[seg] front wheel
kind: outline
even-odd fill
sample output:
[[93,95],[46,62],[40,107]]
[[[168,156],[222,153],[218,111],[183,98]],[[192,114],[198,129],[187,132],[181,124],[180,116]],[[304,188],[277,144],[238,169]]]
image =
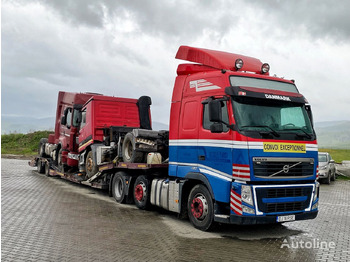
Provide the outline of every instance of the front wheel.
[[189,219],[195,228],[205,231],[208,231],[213,228],[214,224],[213,218],[214,218],[213,206],[213,202],[210,194],[207,188],[204,185],[201,184],[194,186],[190,193],[188,200],[188,213]]
[[136,206],[140,209],[148,209],[150,206],[150,188],[148,179],[143,175],[142,175],[138,177],[137,178],[134,185],[134,194],[133,192],[134,197],[134,201]]
[[45,163],[43,163],[39,158],[37,161],[37,169],[38,173],[43,174],[45,171]]
[[86,158],[85,163],[86,174],[88,178],[90,178],[98,172],[98,168],[95,164],[93,160],[93,152],[91,151],[89,151]]

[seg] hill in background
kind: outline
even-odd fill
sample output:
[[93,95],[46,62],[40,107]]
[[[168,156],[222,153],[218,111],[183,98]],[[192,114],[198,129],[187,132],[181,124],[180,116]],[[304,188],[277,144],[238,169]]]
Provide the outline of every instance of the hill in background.
[[[350,149],[350,121],[329,121],[325,122],[316,122],[315,126],[319,147],[320,148],[348,149]],[[55,117],[42,118],[38,119],[33,117],[20,117],[2,116],[1,134],[18,133],[24,133],[24,134],[40,130],[48,130],[52,131],[54,128]],[[153,122],[153,130],[168,130],[168,126],[169,125],[157,122]]]
[[315,127],[319,148],[323,148],[346,149],[350,149],[350,121],[328,121],[326,122],[319,122],[315,123]]
[[[25,134],[37,131],[44,130],[53,131],[55,123],[55,117],[40,118],[28,117],[1,116],[1,134],[5,134],[18,133]],[[169,128],[167,124],[160,123],[155,121],[154,120],[152,124],[154,130],[168,130]]]

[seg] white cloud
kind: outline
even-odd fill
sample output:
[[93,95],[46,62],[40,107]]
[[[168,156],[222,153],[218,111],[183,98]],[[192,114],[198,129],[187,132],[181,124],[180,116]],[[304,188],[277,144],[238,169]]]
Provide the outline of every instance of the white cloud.
[[[350,51],[347,14],[345,9],[329,4],[332,9],[331,13],[325,11],[325,2],[313,9],[304,10],[286,2],[270,1],[266,2],[218,1],[155,1],[151,2],[74,0],[56,1],[3,1],[2,6],[2,113],[43,117],[54,115],[58,90],[78,92],[95,92],[111,95],[136,98],[142,95],[150,95],[153,101],[152,111],[154,120],[164,123],[168,123],[171,96],[177,65],[182,62],[174,59],[178,47],[182,44],[242,54],[259,58],[261,61],[270,63],[272,73],[291,79],[295,79],[300,90],[312,104],[316,121],[350,119],[348,103],[350,94],[347,90],[347,61],[349,61]],[[344,18],[341,23],[336,21],[337,14]]]

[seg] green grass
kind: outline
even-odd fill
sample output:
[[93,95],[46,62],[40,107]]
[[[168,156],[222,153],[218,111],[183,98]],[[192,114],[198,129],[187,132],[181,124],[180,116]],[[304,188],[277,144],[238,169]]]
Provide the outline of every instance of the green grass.
[[332,157],[335,161],[335,162],[340,163],[344,160],[350,160],[350,149],[319,149],[319,152],[328,152]]
[[28,156],[37,155],[38,151],[39,142],[41,138],[47,138],[51,131],[37,131],[37,132],[25,134],[11,134],[1,135],[1,154],[6,154],[23,155]]

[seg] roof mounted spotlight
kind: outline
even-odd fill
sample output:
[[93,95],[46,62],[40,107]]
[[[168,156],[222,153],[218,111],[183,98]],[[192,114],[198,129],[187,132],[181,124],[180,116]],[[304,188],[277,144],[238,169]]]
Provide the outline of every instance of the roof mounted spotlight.
[[237,71],[238,70],[242,68],[243,66],[243,60],[239,58],[240,59],[236,59],[235,63],[235,67]]
[[269,72],[270,68],[269,64],[265,63],[264,63],[261,68],[261,73],[264,74]]

